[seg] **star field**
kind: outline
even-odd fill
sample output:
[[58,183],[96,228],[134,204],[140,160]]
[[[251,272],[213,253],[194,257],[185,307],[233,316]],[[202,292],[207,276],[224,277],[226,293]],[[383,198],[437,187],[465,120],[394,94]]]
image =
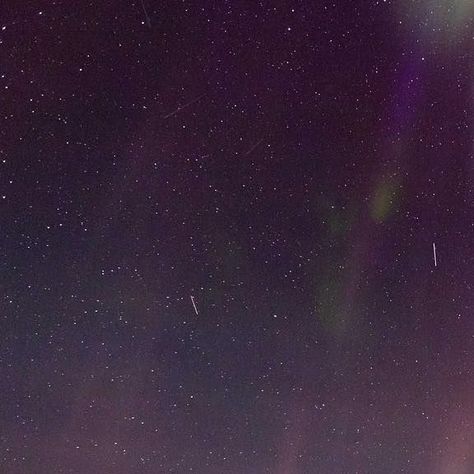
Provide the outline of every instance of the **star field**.
[[0,470],[9,474],[183,473],[216,474],[469,474],[474,472],[474,203],[473,130],[474,4],[468,0],[239,2],[221,1],[4,1],[0,7]]

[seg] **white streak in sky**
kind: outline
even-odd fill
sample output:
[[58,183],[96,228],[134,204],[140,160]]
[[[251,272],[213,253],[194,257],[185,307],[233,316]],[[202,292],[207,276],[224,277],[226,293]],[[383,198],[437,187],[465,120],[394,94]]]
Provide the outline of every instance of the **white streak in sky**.
[[246,156],[250,154],[262,143],[263,139],[260,139],[243,155]]
[[436,246],[434,242],[433,243],[433,252],[434,262],[434,266],[437,267],[437,263]]
[[145,18],[145,22],[149,29],[150,27],[151,29],[151,21],[149,16],[148,15],[144,2],[144,0],[141,0],[141,4]]
[[205,93],[203,93],[203,94],[179,107],[173,111],[164,116],[163,119],[166,119],[171,117],[175,115],[181,111],[182,110],[192,105],[197,102],[203,97],[204,97]]
[[194,310],[197,316],[198,315],[199,315],[196,304],[195,305],[194,297],[192,295],[190,296],[193,306]]

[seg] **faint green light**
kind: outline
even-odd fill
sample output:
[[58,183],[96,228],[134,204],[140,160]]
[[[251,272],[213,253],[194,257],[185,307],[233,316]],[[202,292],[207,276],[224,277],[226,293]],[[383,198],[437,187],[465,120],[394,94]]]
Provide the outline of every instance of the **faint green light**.
[[378,222],[386,221],[393,211],[395,203],[398,197],[398,186],[394,181],[390,180],[379,182],[372,199],[370,209],[371,217]]

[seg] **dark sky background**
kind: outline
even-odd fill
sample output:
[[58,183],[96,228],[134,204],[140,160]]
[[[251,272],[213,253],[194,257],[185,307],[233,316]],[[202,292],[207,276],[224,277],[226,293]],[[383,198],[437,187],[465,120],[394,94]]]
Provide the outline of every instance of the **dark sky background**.
[[473,135],[474,5],[470,0],[257,2],[253,1],[5,1],[0,6],[0,472],[10,474],[101,473],[298,474],[474,474],[474,194]]

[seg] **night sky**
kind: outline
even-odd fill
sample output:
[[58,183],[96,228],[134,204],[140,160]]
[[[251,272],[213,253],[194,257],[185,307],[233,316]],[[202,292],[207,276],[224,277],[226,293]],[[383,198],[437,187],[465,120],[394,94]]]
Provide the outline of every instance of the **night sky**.
[[474,3],[470,0],[201,1],[5,0],[0,6],[0,468],[2,474],[144,474],[193,472],[200,474],[473,474],[474,466]]

